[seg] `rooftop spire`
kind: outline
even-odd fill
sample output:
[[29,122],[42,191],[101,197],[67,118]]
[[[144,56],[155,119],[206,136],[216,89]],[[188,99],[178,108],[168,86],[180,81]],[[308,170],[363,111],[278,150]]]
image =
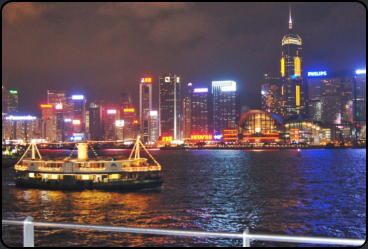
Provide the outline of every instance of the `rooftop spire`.
[[291,12],[291,6],[289,3],[289,29],[292,29],[292,25]]

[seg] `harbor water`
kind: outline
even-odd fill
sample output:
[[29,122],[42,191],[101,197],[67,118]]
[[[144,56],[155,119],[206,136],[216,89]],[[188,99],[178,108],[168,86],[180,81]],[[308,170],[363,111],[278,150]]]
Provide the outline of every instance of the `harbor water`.
[[[296,150],[212,150],[170,151],[150,150],[151,155],[162,165],[162,176],[164,183],[160,189],[131,192],[86,190],[82,191],[54,191],[17,188],[14,183],[14,169],[2,167],[2,219],[23,220],[30,215],[37,221],[67,222],[71,223],[180,229],[185,230],[218,231],[240,233],[248,226],[251,234],[294,235],[337,238],[366,239],[366,149],[352,149],[334,150],[324,149],[322,150],[303,150],[298,158]],[[35,246],[115,246],[242,246],[242,240],[230,239],[147,235],[35,227]],[[23,245],[23,237],[22,226],[2,225],[2,242],[11,247]],[[250,246],[314,246],[310,244],[298,244],[274,242],[252,241]],[[130,150],[101,150],[96,152],[103,156],[129,155]],[[41,150],[41,155],[69,156],[70,150]],[[141,157],[149,157],[142,152]]]

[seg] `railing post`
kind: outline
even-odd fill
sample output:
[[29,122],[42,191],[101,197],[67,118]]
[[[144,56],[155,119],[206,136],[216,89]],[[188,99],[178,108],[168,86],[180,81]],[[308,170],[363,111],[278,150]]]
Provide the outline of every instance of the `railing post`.
[[24,243],[24,247],[34,247],[34,227],[33,222],[32,224],[33,218],[30,216],[29,216],[24,220],[23,225]]
[[250,240],[247,236],[249,233],[249,229],[247,226],[243,233],[243,247],[250,247]]

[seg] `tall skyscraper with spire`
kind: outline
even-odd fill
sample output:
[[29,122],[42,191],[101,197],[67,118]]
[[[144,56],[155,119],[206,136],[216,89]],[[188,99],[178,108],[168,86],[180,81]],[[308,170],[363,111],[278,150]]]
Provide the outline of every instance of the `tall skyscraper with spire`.
[[302,41],[301,37],[294,32],[292,28],[291,7],[289,4],[289,29],[286,35],[283,37],[281,45],[281,71],[282,83],[280,89],[281,95],[278,101],[278,105],[282,107],[277,109],[280,111],[279,115],[283,116],[286,118],[296,114],[304,114],[305,110],[304,89],[303,85],[302,70]]

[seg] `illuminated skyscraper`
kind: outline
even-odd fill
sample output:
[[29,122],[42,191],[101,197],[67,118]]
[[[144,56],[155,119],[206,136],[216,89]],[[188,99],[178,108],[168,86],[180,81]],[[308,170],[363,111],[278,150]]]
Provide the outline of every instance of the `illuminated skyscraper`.
[[212,113],[213,109],[211,96],[207,88],[194,88],[192,95],[192,106],[191,111],[192,109],[191,117],[192,119],[191,124],[191,135],[213,135],[212,121]]
[[171,137],[175,140],[181,139],[180,134],[181,134],[180,113],[181,108],[180,85],[180,76],[168,74],[159,76],[159,83],[160,81],[159,90],[160,94],[159,107],[159,123],[160,121],[159,130],[159,136]]
[[291,8],[289,11],[289,29],[286,35],[282,38],[281,57],[281,71],[282,83],[280,91],[282,100],[277,104],[281,106],[281,113],[277,113],[285,117],[288,117],[297,114],[304,114],[305,110],[304,90],[302,74],[302,40],[299,35],[295,34],[292,29]]
[[9,90],[8,93],[8,102],[7,107],[8,111],[8,115],[13,114],[17,114],[18,112],[18,91],[14,90]]
[[183,139],[189,139],[191,136],[191,108],[192,88],[192,83],[188,83],[186,92],[185,90],[184,92],[183,105]]
[[140,107],[139,111],[140,119],[140,129],[142,133],[143,131],[143,137],[142,141],[146,143],[149,139],[150,129],[150,111],[152,111],[152,82],[151,78],[142,78],[140,84]]
[[261,94],[262,96],[262,110],[264,111],[271,112],[277,114],[279,114],[280,110],[277,110],[277,102],[280,101],[281,94],[280,96],[281,77],[279,75],[265,74],[264,77],[264,84],[262,84]]
[[124,128],[123,126],[124,134],[124,139],[126,140],[130,139],[134,139],[135,126],[134,121],[136,117],[136,112],[133,106],[133,102],[132,100],[131,93],[129,92],[124,92],[122,93],[121,94],[121,101],[120,99],[121,107],[120,105],[121,111],[121,119],[124,120]]
[[8,92],[6,87],[2,86],[2,116],[6,116],[8,111],[7,105],[8,101]]
[[225,129],[229,127],[228,126],[229,121],[236,122],[240,117],[241,108],[240,103],[240,99],[238,94],[236,91],[236,82],[228,80],[229,81],[212,81],[212,86],[213,108],[213,129],[214,135],[221,134],[221,129]]
[[149,140],[150,142],[154,142],[158,140],[158,121],[158,112],[155,110],[151,111],[150,112],[150,130],[149,128],[150,133]]

